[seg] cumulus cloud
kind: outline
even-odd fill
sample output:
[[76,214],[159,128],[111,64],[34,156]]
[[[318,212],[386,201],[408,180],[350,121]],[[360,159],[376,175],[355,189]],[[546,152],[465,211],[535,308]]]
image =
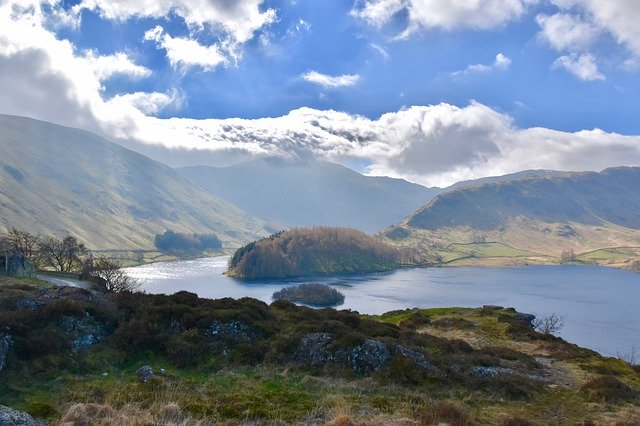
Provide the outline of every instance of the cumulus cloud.
[[596,62],[596,58],[592,54],[587,53],[583,54],[574,54],[562,56],[555,60],[551,68],[562,68],[582,80],[587,81],[605,80],[605,76],[598,70],[598,66]]
[[541,28],[540,37],[546,41],[555,49],[559,51],[567,50],[572,52],[583,51],[591,46],[599,36],[602,30],[593,22],[584,19],[580,17],[565,13],[557,13],[553,15],[537,15],[536,20]]
[[208,46],[201,45],[198,41],[190,38],[173,37],[166,33],[161,26],[157,26],[145,33],[144,39],[148,41],[155,41],[158,47],[166,51],[167,58],[173,67],[186,71],[193,67],[200,67],[206,71],[210,71],[220,65],[225,65],[229,62],[222,52],[220,46],[215,44]]
[[502,53],[498,53],[493,63],[488,65],[486,64],[479,64],[469,65],[466,69],[459,71],[453,72],[452,75],[456,76],[464,74],[477,73],[485,73],[490,72],[496,70],[505,70],[509,68],[511,64],[511,59]]
[[218,29],[232,37],[236,42],[243,43],[252,38],[256,30],[275,21],[276,13],[274,9],[270,8],[263,10],[263,0],[212,0],[202,1],[180,0],[84,0],[74,7],[74,11],[89,10],[97,12],[106,19],[127,20],[133,18],[164,18],[175,14],[183,19],[187,25],[198,30],[207,27]]
[[345,74],[337,76],[332,76],[320,73],[316,71],[310,71],[300,77],[309,82],[316,84],[326,88],[335,88],[353,86],[359,81],[360,77],[359,75],[351,75]]
[[121,74],[135,79],[147,77],[151,74],[151,70],[145,67],[136,64],[131,60],[127,54],[120,52],[110,55],[98,55],[95,51],[91,50],[84,54],[97,79],[101,81],[106,80],[115,75]]
[[363,0],[357,2],[351,13],[354,16],[364,20],[372,26],[380,27],[386,24],[396,15],[400,12],[406,12],[408,19],[408,26],[401,36],[405,37],[422,28],[439,28],[449,30],[453,30],[461,28],[488,29],[497,27],[522,16],[531,2],[535,4],[536,0],[477,0],[473,1],[463,0]]

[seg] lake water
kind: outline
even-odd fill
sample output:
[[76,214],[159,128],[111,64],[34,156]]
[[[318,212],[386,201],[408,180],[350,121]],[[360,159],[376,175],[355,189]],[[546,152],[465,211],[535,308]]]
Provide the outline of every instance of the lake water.
[[345,303],[337,309],[350,309],[369,314],[378,314],[393,310],[417,307],[477,307],[488,304],[499,305],[542,316],[557,313],[565,316],[564,326],[558,334],[569,341],[610,356],[625,355],[640,349],[640,275],[632,272],[593,266],[539,266],[496,268],[468,267],[402,269],[395,272],[306,280],[243,282],[222,275],[227,266],[227,256],[186,261],[158,263],[127,269],[128,273],[144,281],[143,288],[146,292],[171,294],[181,290],[186,290],[207,298],[250,297],[271,303],[271,294],[285,286],[303,282],[322,282],[339,289],[345,296]]

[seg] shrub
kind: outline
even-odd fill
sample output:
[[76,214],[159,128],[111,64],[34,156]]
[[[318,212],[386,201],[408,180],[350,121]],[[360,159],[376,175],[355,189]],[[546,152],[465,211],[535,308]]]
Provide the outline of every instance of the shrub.
[[629,401],[637,397],[637,393],[627,385],[616,378],[611,376],[600,376],[590,380],[581,386],[580,391],[590,400],[594,402],[606,402],[613,403]]
[[446,424],[452,426],[463,426],[467,424],[469,420],[469,416],[465,409],[449,401],[437,401],[429,407],[425,417],[425,424],[430,425],[435,425]]

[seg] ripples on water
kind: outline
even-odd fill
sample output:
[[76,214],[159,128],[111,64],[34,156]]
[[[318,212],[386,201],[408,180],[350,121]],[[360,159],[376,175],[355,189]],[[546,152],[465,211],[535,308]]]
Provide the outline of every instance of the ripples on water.
[[473,267],[405,269],[388,273],[357,275],[306,280],[242,282],[222,275],[227,266],[228,256],[175,262],[163,262],[127,269],[128,274],[143,281],[143,288],[146,292],[171,294],[184,289],[206,298],[251,297],[270,303],[272,294],[284,286],[306,282],[321,282],[335,287],[345,294],[345,303],[338,309],[350,309],[369,314],[379,314],[392,310],[416,307],[422,308],[455,306],[474,307],[490,304],[514,307],[520,311],[544,316],[554,312],[566,316],[565,325],[559,334],[567,340],[611,356],[628,353],[640,347],[640,275],[631,272],[592,266],[543,266],[508,268],[487,268]]

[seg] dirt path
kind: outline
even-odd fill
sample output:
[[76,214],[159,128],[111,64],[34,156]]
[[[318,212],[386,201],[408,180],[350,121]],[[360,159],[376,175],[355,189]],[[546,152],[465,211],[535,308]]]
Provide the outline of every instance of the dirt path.
[[77,287],[86,289],[90,289],[90,283],[71,278],[54,276],[55,275],[39,274],[38,273],[37,278],[59,287]]

